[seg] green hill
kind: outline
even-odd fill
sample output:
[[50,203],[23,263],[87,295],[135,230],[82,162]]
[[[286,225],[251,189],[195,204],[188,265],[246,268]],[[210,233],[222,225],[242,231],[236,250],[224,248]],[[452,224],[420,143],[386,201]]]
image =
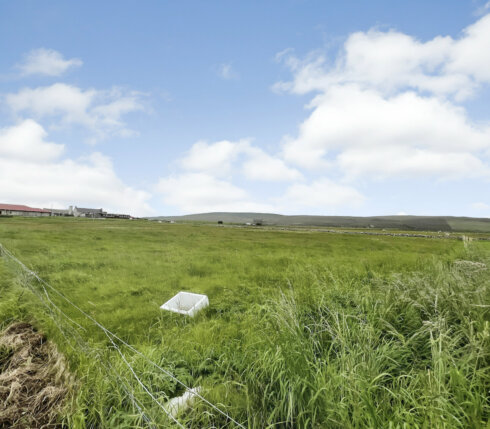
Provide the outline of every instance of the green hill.
[[452,231],[485,232],[490,233],[490,218],[455,217],[447,216],[385,216],[363,217],[335,216],[317,216],[295,215],[290,216],[268,213],[244,213],[214,212],[179,216],[162,216],[151,218],[153,220],[208,222],[217,222],[245,224],[252,223],[256,220],[261,220],[264,225],[305,226],[339,227],[348,228],[377,228],[425,231]]

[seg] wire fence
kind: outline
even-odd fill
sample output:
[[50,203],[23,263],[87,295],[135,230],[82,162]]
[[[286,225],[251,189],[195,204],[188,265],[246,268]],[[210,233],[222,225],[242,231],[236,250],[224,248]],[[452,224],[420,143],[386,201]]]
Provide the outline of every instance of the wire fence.
[[[236,420],[225,411],[205,398],[199,391],[190,387],[171,372],[154,361],[104,326],[84,310],[28,267],[4,246],[0,242],[0,256],[14,263],[18,268],[22,285],[28,288],[40,301],[70,347],[79,349],[86,354],[93,354],[108,373],[112,374],[120,383],[121,387],[127,395],[132,404],[148,427],[157,427],[156,423],[141,400],[137,398],[133,383],[125,377],[121,376],[109,360],[104,358],[102,351],[89,344],[79,332],[88,332],[85,328],[75,321],[58,305],[54,302],[50,293],[57,296],[82,315],[103,332],[130,372],[133,380],[160,410],[161,409],[169,421],[181,428],[186,428],[173,414],[168,408],[165,403],[160,400],[143,381],[142,377],[129,361],[121,349],[123,347],[143,359],[157,370],[189,392],[215,411],[225,417],[228,423],[232,423],[237,427],[245,429],[244,425]],[[36,288],[32,283],[31,279],[35,279],[40,288]],[[61,322],[63,319],[67,322],[68,326]],[[164,394],[167,401],[171,398]]]

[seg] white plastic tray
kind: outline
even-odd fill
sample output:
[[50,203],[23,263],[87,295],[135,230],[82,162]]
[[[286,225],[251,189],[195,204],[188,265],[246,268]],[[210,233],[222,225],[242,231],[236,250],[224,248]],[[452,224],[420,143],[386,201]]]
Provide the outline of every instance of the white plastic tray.
[[207,296],[205,295],[188,292],[181,291],[176,295],[161,306],[160,308],[164,310],[171,311],[177,313],[186,315],[192,317],[196,314],[201,310],[209,306],[209,301]]

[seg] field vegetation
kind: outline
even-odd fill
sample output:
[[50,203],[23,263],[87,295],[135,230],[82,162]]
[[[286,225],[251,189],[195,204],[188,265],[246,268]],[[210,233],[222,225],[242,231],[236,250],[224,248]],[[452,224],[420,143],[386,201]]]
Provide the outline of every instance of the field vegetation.
[[[485,428],[490,416],[490,242],[402,237],[332,234],[307,231],[279,231],[140,221],[0,218],[0,243],[95,320],[190,387],[201,386],[204,397],[248,428],[272,428]],[[161,402],[183,393],[184,387],[119,341],[103,331],[56,293],[20,270],[15,263],[5,257],[0,259],[0,330],[18,321],[29,322],[47,335],[65,357],[73,377],[60,421],[73,428],[118,427],[175,427],[145,389]],[[181,290],[208,294],[211,306],[193,319],[159,310],[159,306]],[[193,408],[177,416],[180,424],[189,428],[233,427],[237,425],[199,399]],[[0,349],[0,373],[4,354]]]

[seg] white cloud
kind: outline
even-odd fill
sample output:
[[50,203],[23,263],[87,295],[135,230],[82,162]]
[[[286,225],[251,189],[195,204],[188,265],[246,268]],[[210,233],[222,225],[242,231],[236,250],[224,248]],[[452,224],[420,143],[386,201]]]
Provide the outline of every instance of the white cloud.
[[240,154],[250,146],[247,140],[242,140],[235,142],[224,140],[219,142],[209,143],[202,141],[195,143],[180,162],[180,164],[184,169],[199,172],[208,172],[220,176],[229,174],[232,169],[232,165]]
[[96,138],[103,138],[109,134],[124,136],[131,132],[122,120],[122,115],[143,109],[140,99],[140,94],[135,92],[124,93],[119,89],[114,89],[110,91],[100,91],[93,89],[83,90],[75,86],[62,83],[57,83],[50,86],[33,88],[25,88],[16,93],[7,94],[5,98],[6,104],[16,114],[26,113],[39,119],[44,118],[50,118],[57,124],[61,123],[65,125],[81,125],[86,127],[96,134]]
[[124,133],[129,130],[124,129],[125,125],[121,118],[124,115],[139,110],[143,110],[143,106],[140,101],[140,94],[134,91],[124,95],[120,90],[113,90],[108,96],[99,93],[104,100],[99,105],[95,106],[91,109],[90,114],[94,117],[96,122],[98,121],[108,127],[123,129]]
[[303,176],[298,170],[287,166],[283,160],[277,157],[272,156],[257,148],[250,148],[249,153],[249,158],[243,163],[242,168],[245,177],[251,180],[275,182],[289,182],[299,180],[301,180]]
[[[160,179],[155,189],[157,193],[161,194],[166,205],[176,208],[182,213],[210,212],[215,211],[271,211],[287,213],[315,211],[319,213],[330,212],[340,207],[358,207],[365,198],[351,186],[337,184],[326,178],[318,179],[309,184],[305,184],[303,176],[298,170],[288,167],[280,158],[271,156],[245,139],[237,142],[221,141],[213,143],[199,142],[194,144],[179,163],[185,172]],[[279,190],[279,196],[267,196],[265,202],[257,202],[257,193],[251,194],[233,183],[244,179],[273,182],[293,182],[285,191]]]
[[148,204],[150,196],[147,192],[127,186],[118,178],[108,157],[96,152],[82,159],[74,160],[62,157],[65,146],[45,141],[46,131],[33,120],[26,120],[18,124],[0,130],[0,201],[7,202],[28,204],[39,207],[66,207],[73,204],[83,206],[102,207],[110,211],[124,212],[136,215],[145,215],[153,213]]
[[312,213],[312,211],[319,213],[328,213],[340,208],[351,207],[359,207],[366,198],[353,187],[339,184],[325,177],[314,180],[311,184],[294,184],[288,188],[284,196],[279,199],[279,203],[285,208],[285,211],[294,211],[306,213]]
[[252,145],[249,140],[240,140],[235,142],[226,140],[210,143],[203,141],[196,142],[180,161],[179,165],[189,171],[207,173],[217,177],[225,176],[242,171],[246,178],[251,180],[276,182],[297,180],[302,177],[301,173],[297,170],[286,165],[284,161],[277,157],[271,156],[258,147]]
[[332,65],[323,54],[310,55],[303,62],[289,53],[281,53],[281,57],[295,75],[293,82],[280,82],[275,85],[275,89],[304,94],[313,91],[324,91],[333,85],[354,83],[360,86],[378,90],[384,94],[388,94],[409,88],[438,95],[453,95],[459,100],[472,94],[479,84],[490,82],[490,13],[464,30],[462,37],[456,40],[448,36],[439,36],[423,43],[411,36],[395,31],[382,32],[378,30],[371,30],[367,32],[357,32],[350,35],[345,42],[341,52]]
[[344,151],[338,158],[338,166],[351,178],[358,176],[370,176],[377,179],[384,179],[388,177],[410,177],[435,176],[442,179],[455,179],[464,177],[468,178],[485,176],[490,178],[490,170],[478,158],[468,153],[439,153],[434,151],[411,148],[379,148],[375,150],[363,149],[355,149]]
[[350,179],[360,176],[379,178],[428,176],[445,179],[481,176],[489,178],[490,126],[471,122],[460,102],[473,93],[477,87],[490,82],[490,36],[490,14],[465,29],[461,38],[437,37],[426,42],[419,41],[410,36],[395,31],[381,32],[377,30],[354,33],[347,38],[341,53],[334,63],[329,65],[325,56],[315,54],[302,61],[287,53],[282,55],[294,74],[292,82],[279,82],[274,88],[300,94],[319,92],[308,106],[313,112],[301,125],[297,137],[285,136],[283,150],[285,160],[310,170],[341,172]]
[[222,78],[226,80],[230,80],[238,78],[238,74],[233,68],[231,64],[232,63],[224,63],[219,65],[218,70],[218,75]]
[[59,115],[64,122],[83,124],[89,126],[93,126],[94,119],[87,112],[90,106],[94,101],[98,91],[92,89],[84,91],[77,87],[61,83],[57,83],[47,87],[25,88],[16,93],[11,93],[6,96],[6,104],[16,113],[26,112],[39,118]]
[[249,140],[230,141],[225,140],[212,143],[201,141],[194,144],[176,164],[184,170],[179,174],[166,177],[160,179],[156,188],[156,192],[162,195],[164,202],[169,206],[175,207],[183,213],[207,212],[212,211],[271,211],[277,204],[253,202],[257,195],[252,196],[242,188],[235,185],[233,181],[245,179],[265,182],[289,182],[302,179],[301,173],[297,170],[289,167],[279,158],[269,155],[261,149],[251,144]]
[[258,202],[256,196],[226,180],[217,178],[208,173],[184,173],[160,179],[154,191],[162,195],[165,204],[176,209],[181,213],[226,212],[276,212],[288,214],[299,213],[315,213],[320,214],[331,213],[344,208],[357,208],[365,201],[364,196],[351,186],[341,185],[326,178],[320,178],[308,184],[297,183],[288,187],[285,193],[278,197],[269,196],[265,202]]
[[446,69],[448,73],[460,73],[471,76],[477,82],[490,82],[490,13],[480,19],[475,23],[464,30],[464,36],[455,43],[448,63]]
[[81,60],[76,58],[65,60],[61,54],[54,50],[41,48],[30,51],[25,57],[24,60],[18,67],[24,76],[37,74],[51,76],[59,76],[69,69],[72,68],[81,66],[83,64]]
[[44,140],[47,135],[45,131],[39,124],[32,120],[25,120],[16,126],[0,129],[0,158],[5,159],[38,162],[43,162],[50,161],[57,158],[63,153],[64,149],[63,145],[51,143]]
[[203,173],[186,173],[183,174],[160,179],[156,187],[156,191],[163,195],[163,199],[166,204],[177,208],[183,213],[193,213],[223,211],[231,212],[234,211],[267,211],[272,208],[267,205],[254,202],[248,193],[244,190],[227,181],[218,179],[209,174]]
[[348,177],[370,173],[379,176],[421,174],[447,177],[483,175],[488,174],[488,169],[477,155],[490,147],[490,128],[477,127],[469,122],[463,109],[443,100],[433,97],[423,97],[413,92],[404,92],[392,97],[384,97],[375,90],[364,90],[352,84],[330,87],[322,96],[317,96],[312,104],[313,112],[301,125],[297,138],[285,142],[284,148],[285,158],[291,162],[310,168],[321,167],[327,160],[335,163]]

